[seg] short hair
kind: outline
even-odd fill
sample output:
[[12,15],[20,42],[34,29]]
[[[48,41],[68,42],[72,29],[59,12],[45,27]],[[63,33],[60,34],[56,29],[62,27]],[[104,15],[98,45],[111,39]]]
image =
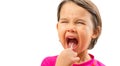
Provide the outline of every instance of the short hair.
[[98,36],[98,37],[92,39],[90,44],[88,48],[88,49],[92,49],[95,45],[101,33],[102,27],[102,22],[100,14],[98,9],[94,3],[89,0],[63,0],[58,6],[57,18],[58,22],[60,18],[60,12],[62,7],[66,2],[70,2],[70,1],[83,8],[89,12],[92,16],[92,21],[94,26],[94,30],[98,29],[98,26],[100,26],[100,32]]

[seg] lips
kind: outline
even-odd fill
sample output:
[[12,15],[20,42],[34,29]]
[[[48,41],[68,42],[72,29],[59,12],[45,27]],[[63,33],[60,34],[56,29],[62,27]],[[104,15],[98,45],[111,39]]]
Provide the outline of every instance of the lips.
[[68,36],[66,38],[67,46],[69,49],[72,45],[73,50],[74,49],[76,48],[78,44],[78,40],[77,37],[73,36]]

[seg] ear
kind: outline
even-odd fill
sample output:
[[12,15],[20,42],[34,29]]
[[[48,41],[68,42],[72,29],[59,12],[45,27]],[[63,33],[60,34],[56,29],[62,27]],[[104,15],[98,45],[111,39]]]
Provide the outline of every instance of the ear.
[[101,27],[100,26],[96,26],[98,27],[94,30],[93,29],[93,33],[92,38],[96,38],[100,35],[101,31]]

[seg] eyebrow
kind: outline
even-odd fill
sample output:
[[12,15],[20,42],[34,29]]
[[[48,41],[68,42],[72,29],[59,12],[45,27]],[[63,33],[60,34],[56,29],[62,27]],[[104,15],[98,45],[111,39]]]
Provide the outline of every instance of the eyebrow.
[[66,18],[60,18],[60,20],[69,20]]

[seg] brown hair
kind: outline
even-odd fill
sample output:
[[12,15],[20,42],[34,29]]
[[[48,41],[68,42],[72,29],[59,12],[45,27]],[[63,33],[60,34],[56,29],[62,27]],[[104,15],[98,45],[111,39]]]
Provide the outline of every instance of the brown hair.
[[[97,9],[96,5],[89,0],[64,0],[59,4],[58,8],[57,17],[59,22],[60,14],[60,12],[62,7],[65,3],[70,1],[76,4],[81,7],[82,7],[88,11],[92,16],[92,20],[94,25],[94,30],[97,30],[99,25],[100,28],[99,33],[100,31],[99,35],[100,35],[102,26],[102,22],[101,19],[98,8]],[[99,37],[99,36],[96,38],[92,39],[90,44],[88,48],[88,49],[92,49],[96,43]]]

